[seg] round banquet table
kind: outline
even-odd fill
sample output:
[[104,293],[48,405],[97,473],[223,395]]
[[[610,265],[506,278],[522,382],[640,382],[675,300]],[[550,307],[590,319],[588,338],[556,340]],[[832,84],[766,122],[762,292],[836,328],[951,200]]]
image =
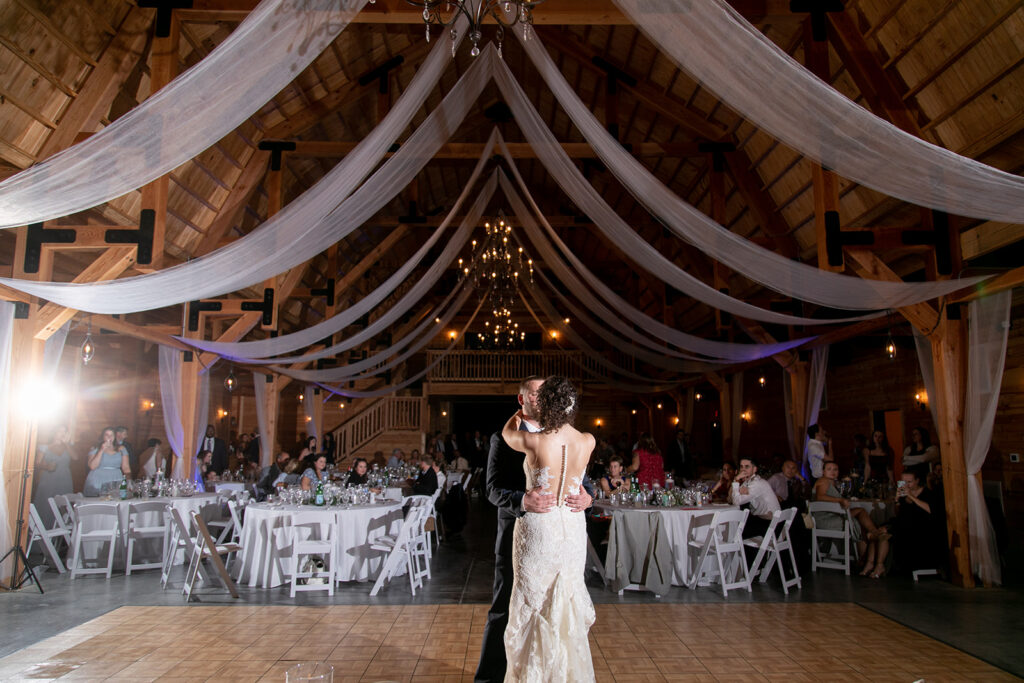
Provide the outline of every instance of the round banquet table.
[[401,502],[386,501],[363,505],[320,507],[304,505],[271,506],[265,503],[247,505],[244,512],[241,544],[244,549],[240,565],[238,580],[252,587],[272,587],[284,584],[292,571],[291,549],[288,544],[291,515],[296,512],[317,512],[326,518],[337,517],[339,533],[338,541],[338,581],[375,581],[387,553],[371,549],[370,542],[381,536],[397,533],[403,520]]
[[219,493],[224,492],[232,493],[233,492],[241,492],[245,490],[246,484],[242,482],[215,482],[213,485],[215,491]]
[[[115,552],[115,568],[124,568],[129,517],[129,507],[130,503],[158,502],[170,505],[179,511],[187,524],[191,513],[202,511],[203,518],[208,520],[220,517],[220,509],[217,493],[197,493],[189,497],[165,497],[137,498],[106,500],[102,498],[85,497],[80,494],[71,494],[67,497],[75,506],[95,504],[117,508],[120,527],[120,534]],[[162,549],[161,542],[156,538],[136,542],[133,558],[133,562],[156,561],[161,557]],[[88,563],[99,557],[105,557],[107,550],[106,544],[94,543],[83,543],[84,558]],[[156,513],[145,513],[138,522],[143,526],[156,525]],[[99,529],[99,520],[88,518],[83,531],[93,531]],[[180,565],[183,561],[183,553],[178,551],[174,563]],[[167,519],[164,524],[169,525],[171,520]]]
[[593,505],[596,511],[611,516],[613,512],[621,512],[627,515],[639,515],[656,514],[660,515],[671,547],[673,570],[672,585],[686,586],[686,580],[696,568],[696,552],[691,553],[688,542],[692,523],[696,518],[724,510],[736,510],[738,506],[721,503],[715,503],[703,506],[685,507],[631,506],[613,505],[606,501],[595,501]]

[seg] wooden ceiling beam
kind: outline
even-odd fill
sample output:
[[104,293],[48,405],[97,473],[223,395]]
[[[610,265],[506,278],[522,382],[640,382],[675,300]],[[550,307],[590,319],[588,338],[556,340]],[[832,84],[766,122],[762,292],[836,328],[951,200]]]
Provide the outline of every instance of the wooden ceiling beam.
[[[340,158],[350,154],[359,142],[353,141],[308,141],[296,140],[294,151],[289,152],[289,156],[321,157]],[[684,157],[701,155],[700,144],[696,142],[672,143],[645,142],[630,146],[630,152],[637,157]],[[434,159],[467,160],[477,160],[484,151],[485,143],[445,143],[434,156]],[[571,158],[580,158],[595,159],[599,157],[588,143],[561,143],[562,150]],[[538,159],[535,149],[528,143],[506,143],[513,157],[525,159]],[[387,152],[384,158],[390,158],[395,152]]]

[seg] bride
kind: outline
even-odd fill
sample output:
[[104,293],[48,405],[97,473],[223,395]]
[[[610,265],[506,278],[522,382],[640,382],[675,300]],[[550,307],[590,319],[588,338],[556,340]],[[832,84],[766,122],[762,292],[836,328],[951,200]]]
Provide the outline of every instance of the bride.
[[523,413],[518,411],[504,426],[502,436],[511,448],[526,454],[524,465],[528,491],[537,487],[555,496],[555,507],[545,514],[527,513],[516,520],[513,535],[513,557],[514,575],[505,640],[507,663],[505,681],[595,681],[595,676],[588,641],[588,631],[595,619],[595,611],[584,580],[587,541],[585,516],[571,511],[565,504],[565,495],[579,492],[595,440],[591,434],[578,432],[572,425],[578,406],[576,391],[566,378],[554,376],[545,380],[537,393],[537,419],[542,432],[519,431]]

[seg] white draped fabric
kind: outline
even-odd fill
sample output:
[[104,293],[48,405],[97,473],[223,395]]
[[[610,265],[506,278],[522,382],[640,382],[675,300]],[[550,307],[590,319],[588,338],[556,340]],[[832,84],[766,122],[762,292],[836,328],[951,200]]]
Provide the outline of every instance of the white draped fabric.
[[260,463],[261,467],[269,466],[273,461],[275,444],[270,443],[270,437],[268,417],[266,410],[267,380],[268,376],[253,372],[253,377],[260,444]]
[[655,46],[704,87],[752,123],[809,158],[858,183],[906,201],[959,215],[1024,224],[1024,180],[928,143],[884,121],[823,82],[743,18],[724,0],[681,2],[677,0],[614,0],[616,5],[654,42]]
[[307,384],[304,389],[303,396],[303,408],[307,435],[311,437],[317,438],[318,450],[320,441],[320,426],[316,418],[315,402],[319,401],[318,388],[311,384]]
[[197,401],[194,424],[194,431],[193,435],[194,451],[193,456],[198,455],[202,448],[202,438],[208,423],[209,413],[210,377],[208,368],[204,368],[199,372],[196,402]]
[[46,340],[44,345],[43,372],[42,379],[44,386],[48,386],[53,385],[71,325],[71,321],[68,321]]
[[[810,365],[806,399],[802,425],[803,433],[798,433],[791,427],[792,419],[788,420],[787,431],[789,435],[791,447],[795,457],[803,464],[802,468],[806,477],[809,472],[809,467],[806,462],[806,446],[809,439],[805,429],[818,422],[820,408],[825,388],[829,349],[829,345],[813,348]],[[787,377],[785,381],[785,395],[787,415],[791,415],[793,410],[790,383]]]
[[92,207],[131,191],[167,173],[207,149],[244,122],[318,57],[365,5],[367,0],[264,0],[215,50],[158,92],[94,136],[0,183],[0,227],[7,228],[53,219]]
[[[7,465],[8,460],[18,455],[6,452],[6,440],[11,394],[10,376],[15,304],[4,301],[0,303],[0,466],[0,517],[0,545],[5,551],[13,545],[13,538],[10,533],[11,521],[8,516],[7,488],[3,472],[9,471]],[[0,576],[10,576],[12,568],[9,564],[13,559],[9,558],[0,568]]]
[[71,308],[98,313],[119,314],[147,310],[231,292],[259,283],[302,263],[344,238],[378,211],[414,178],[461,122],[490,75],[483,65],[473,65],[431,114],[393,156],[361,186],[431,93],[451,58],[450,40],[441,40],[418,70],[416,76],[382,122],[321,180],[250,234],[202,258],[150,274],[97,283],[69,283],[39,282],[0,278],[1,283]]
[[986,507],[980,473],[990,449],[995,415],[997,411],[1005,363],[1012,297],[1012,289],[972,301],[969,306],[968,380],[964,426],[964,448],[967,470],[968,516],[971,559],[974,573],[986,584],[1001,584],[1001,570],[994,532]]
[[158,355],[162,413],[168,445],[175,456],[179,458],[178,463],[184,456],[184,430],[182,422],[181,378],[182,358],[182,351],[166,346],[160,346]]
[[[557,100],[601,160],[625,188],[672,232],[734,270],[772,290],[800,299],[840,309],[857,310],[883,310],[928,300],[974,284],[984,278],[966,278],[962,280],[918,283],[889,282],[870,280],[828,272],[789,259],[773,251],[763,248],[718,224],[669,190],[652,173],[613,138],[579,98],[536,37],[523,41],[519,32],[515,32],[527,53]],[[495,67],[495,78],[526,137],[543,160],[544,146],[530,136],[539,132],[529,126],[523,113],[526,97],[503,62]],[[707,46],[719,61],[724,53],[720,45]],[[886,165],[891,162],[892,150],[881,146]],[[685,42],[679,44],[680,49],[688,50],[693,46]],[[780,93],[791,99],[794,91]],[[764,101],[759,99],[758,106],[765,110]],[[658,7],[664,7],[663,0],[656,0]],[[704,3],[689,3],[697,8]],[[771,83],[764,80],[750,83]]]
[[920,369],[928,398],[928,404],[933,424],[937,428],[939,424],[937,409],[934,368],[931,343],[927,336],[920,332],[916,327],[912,327],[917,355]]

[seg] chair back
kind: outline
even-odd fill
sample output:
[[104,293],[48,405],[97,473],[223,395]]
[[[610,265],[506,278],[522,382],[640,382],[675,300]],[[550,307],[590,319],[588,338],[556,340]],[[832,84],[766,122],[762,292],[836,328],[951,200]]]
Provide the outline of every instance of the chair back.
[[238,533],[233,533],[233,536],[241,533],[242,526],[241,515],[239,510],[240,506],[238,502],[232,499],[227,501],[228,510],[235,529]]
[[36,538],[45,536],[47,530],[42,520],[34,503],[30,503],[29,519],[30,543]]
[[[129,503],[128,523],[129,532],[145,529],[150,530],[163,529],[166,525],[166,504],[158,501],[145,501],[143,502],[133,502]],[[147,516],[154,515],[158,518],[158,523],[147,523]]]
[[73,527],[77,521],[77,518],[75,508],[70,498],[66,495],[57,495],[53,498],[59,506],[65,511],[68,526]]
[[165,507],[166,515],[171,521],[172,527],[181,541],[186,543],[190,541],[193,537],[180,511],[168,503]]
[[408,506],[412,506],[416,507],[421,506],[430,506],[433,499],[431,496],[421,495],[412,495],[404,497],[402,501],[403,507]]
[[844,518],[844,532],[849,524],[849,511],[844,509],[839,503],[828,501],[808,501],[808,510],[816,527],[818,522],[814,519],[814,513],[830,513],[838,515]]
[[291,514],[290,521],[290,527],[295,535],[295,540],[300,541],[298,534],[300,530],[305,529],[309,530],[309,535],[300,540],[319,542],[335,542],[337,535],[338,524],[336,515],[329,516],[317,511],[299,511]]
[[73,526],[73,520],[62,510],[54,497],[48,497],[47,502],[55,519],[55,528],[59,527],[69,532]]
[[779,526],[782,528],[776,532],[776,536],[780,538],[788,538],[790,529],[796,518],[798,511],[795,507],[784,509],[775,513],[778,517]]
[[738,509],[736,510],[722,510],[717,512],[714,521],[714,528],[720,539],[726,542],[731,543],[739,541],[742,536],[742,531],[750,511]]
[[94,503],[92,504],[79,504],[75,509],[78,524],[81,524],[85,519],[92,518],[100,518],[107,517],[113,519],[114,523],[112,528],[118,526],[119,520],[119,515],[117,506]]

